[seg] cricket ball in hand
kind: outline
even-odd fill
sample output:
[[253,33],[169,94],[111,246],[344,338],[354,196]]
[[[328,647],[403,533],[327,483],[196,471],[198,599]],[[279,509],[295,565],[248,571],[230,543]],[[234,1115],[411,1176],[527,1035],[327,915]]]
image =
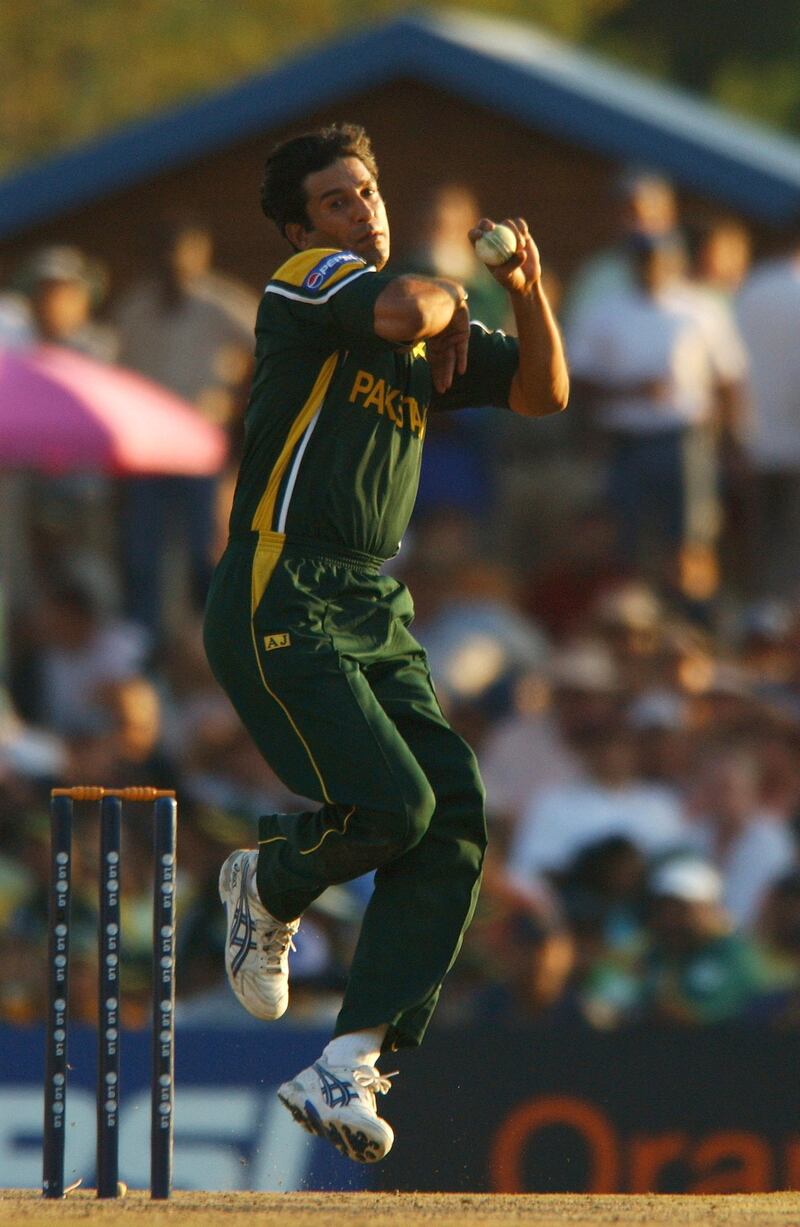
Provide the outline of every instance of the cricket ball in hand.
[[517,236],[510,227],[500,224],[482,234],[475,244],[475,252],[479,259],[487,266],[498,266],[503,264],[511,258],[517,252]]

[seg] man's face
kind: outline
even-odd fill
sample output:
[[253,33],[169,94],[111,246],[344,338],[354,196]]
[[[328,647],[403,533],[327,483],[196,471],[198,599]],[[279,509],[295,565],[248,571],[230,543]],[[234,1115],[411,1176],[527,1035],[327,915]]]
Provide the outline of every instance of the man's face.
[[296,225],[287,226],[287,235],[302,251],[313,247],[332,247],[351,250],[379,269],[387,263],[390,248],[389,227],[385,207],[374,178],[358,157],[346,157],[338,160],[323,170],[309,174],[304,181],[307,201],[306,210],[309,221],[309,229]]
[[46,280],[38,283],[32,295],[33,312],[39,329],[47,339],[56,340],[67,338],[85,324],[89,318],[91,306],[91,294],[87,285],[81,281]]
[[191,228],[180,231],[166,254],[166,263],[180,284],[190,283],[209,271],[212,262],[213,248],[211,236],[209,232],[199,228]]

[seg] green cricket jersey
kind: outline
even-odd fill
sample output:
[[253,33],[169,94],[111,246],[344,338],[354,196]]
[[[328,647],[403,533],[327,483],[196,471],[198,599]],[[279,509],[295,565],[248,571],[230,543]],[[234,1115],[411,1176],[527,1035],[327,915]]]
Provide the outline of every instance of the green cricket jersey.
[[315,249],[297,254],[280,267],[265,289],[256,324],[256,368],[246,419],[245,449],[231,515],[231,533],[255,532],[275,550],[286,539],[387,558],[395,554],[410,517],[416,494],[428,411],[479,405],[507,406],[511,381],[518,364],[517,340],[472,324],[468,370],[444,396],[433,392],[424,343],[413,347],[386,342],[374,334],[373,311],[376,298],[391,279],[350,251]]

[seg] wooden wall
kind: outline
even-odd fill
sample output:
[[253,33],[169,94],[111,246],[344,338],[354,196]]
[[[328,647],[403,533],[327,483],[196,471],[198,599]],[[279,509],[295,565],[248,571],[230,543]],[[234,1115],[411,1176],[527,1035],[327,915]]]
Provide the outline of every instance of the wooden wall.
[[[120,289],[146,264],[152,223],[164,211],[193,210],[208,219],[216,237],[217,265],[259,289],[289,249],[260,212],[258,193],[264,158],[272,144],[286,135],[326,122],[349,120],[363,123],[371,134],[381,170],[381,186],[388,205],[395,252],[402,255],[411,242],[416,202],[435,182],[460,181],[473,187],[486,214],[497,217],[520,214],[526,216],[546,261],[557,274],[567,278],[578,262],[609,237],[608,186],[619,165],[508,120],[435,89],[412,81],[397,81],[353,97],[288,128],[270,131],[116,193],[0,244],[0,272],[5,278],[21,256],[42,242],[73,242],[108,262],[114,291]],[[688,196],[683,199],[684,216],[697,217],[728,211],[723,203]],[[774,246],[776,236],[764,227],[753,226],[758,247]]]

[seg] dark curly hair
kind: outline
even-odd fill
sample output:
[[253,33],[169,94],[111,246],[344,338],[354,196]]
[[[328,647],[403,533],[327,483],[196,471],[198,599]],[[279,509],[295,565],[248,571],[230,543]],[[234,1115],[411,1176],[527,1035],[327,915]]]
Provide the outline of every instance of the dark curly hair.
[[363,127],[348,123],[336,124],[294,137],[278,144],[272,151],[267,159],[261,193],[261,205],[266,216],[274,221],[283,235],[288,223],[299,223],[308,229],[310,223],[306,211],[306,197],[304,182],[308,175],[323,170],[340,158],[357,157],[376,179],[378,172],[370,141]]

